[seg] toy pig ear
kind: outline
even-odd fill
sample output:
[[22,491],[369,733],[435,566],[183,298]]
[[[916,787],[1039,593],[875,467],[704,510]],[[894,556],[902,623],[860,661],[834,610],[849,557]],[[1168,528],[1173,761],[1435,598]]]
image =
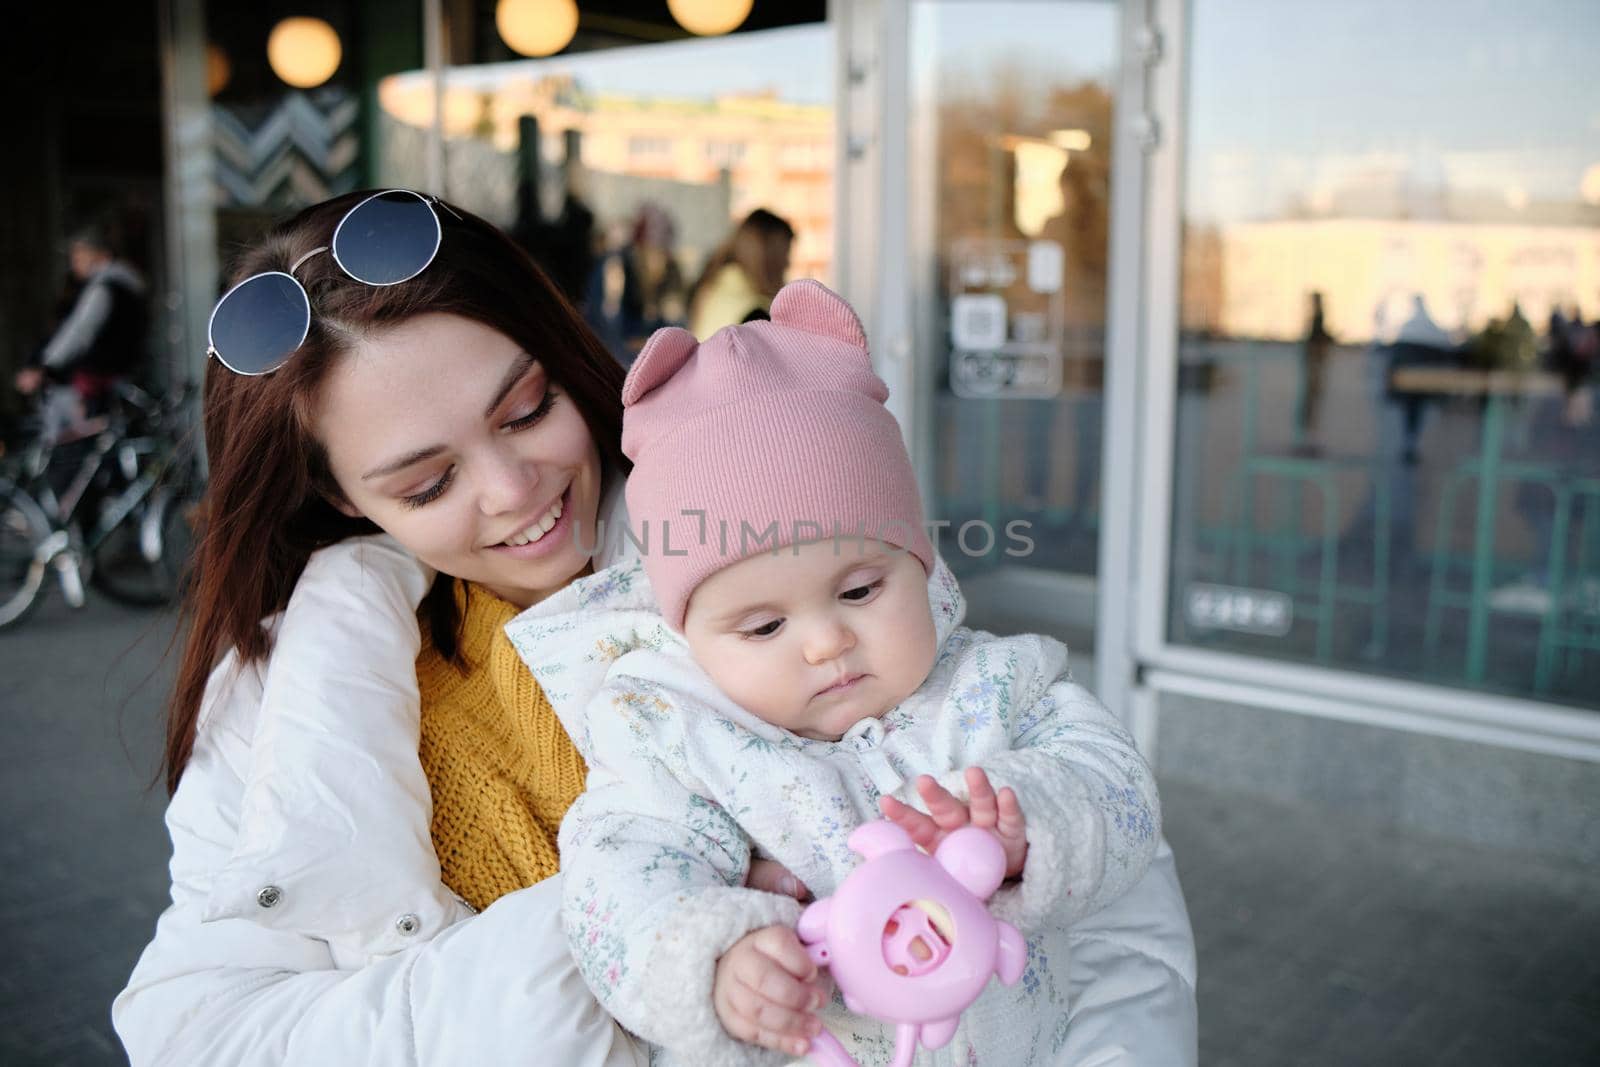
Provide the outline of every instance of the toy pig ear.
[[835,293],[815,280],[804,279],[790,283],[782,288],[773,300],[770,311],[772,321],[804,331],[835,338],[865,349],[867,341],[860,319],[848,303]]
[[632,365],[623,385],[622,400],[624,406],[632,405],[674,375],[685,363],[698,347],[698,340],[686,330],[675,327],[666,327],[657,330],[650,338]]
[[981,900],[987,899],[1002,883],[1006,866],[1004,849],[997,837],[989,830],[969,824],[953,831],[943,839],[935,849],[934,858],[954,879]]
[[894,823],[881,819],[877,819],[862,824],[853,831],[847,840],[848,847],[869,860],[888,852],[914,850],[915,845],[906,831]]

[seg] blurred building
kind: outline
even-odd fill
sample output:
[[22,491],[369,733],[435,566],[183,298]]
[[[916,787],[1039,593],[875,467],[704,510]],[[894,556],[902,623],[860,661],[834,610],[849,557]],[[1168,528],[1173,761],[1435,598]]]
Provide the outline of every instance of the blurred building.
[[[663,229],[687,278],[744,212],[761,205],[788,217],[799,233],[791,274],[827,278],[860,308],[951,560],[981,625],[1065,634],[1102,697],[1127,718],[1165,774],[1318,802],[1350,814],[1486,843],[1600,860],[1600,582],[1600,404],[1595,403],[1600,280],[1600,85],[1591,74],[1600,7],[1586,0],[1463,5],[1447,0],[1286,5],[1264,0],[755,0],[730,34],[695,36],[656,1],[575,0],[576,26],[542,59],[508,45],[560,26],[514,23],[517,11],[561,9],[506,0],[313,0],[295,5],[162,0],[157,14],[30,11],[45,66],[12,93],[50,106],[12,109],[14,195],[0,214],[14,259],[42,269],[7,272],[0,298],[6,360],[47,327],[62,234],[90,208],[145,212],[148,258],[166,296],[162,334],[169,375],[200,373],[207,317],[232,249],[292,208],[365,185],[432,189],[526,237],[577,226],[592,285],[573,285],[575,300],[607,300],[609,263],[646,229]],[[317,20],[288,50],[268,51],[289,16]]]
[[[579,134],[580,162],[591,187],[604,176],[645,179],[708,188],[727,186],[721,216],[684,229],[678,251],[684,271],[695,271],[721,235],[720,225],[730,225],[762,206],[786,218],[797,230],[791,268],[795,276],[829,278],[833,241],[834,114],[830,105],[784,101],[767,86],[706,99],[586,92],[575,76],[540,74],[541,62],[490,64],[453,72],[444,96],[444,136],[456,140],[473,139],[499,154],[478,159],[474,168],[495,167],[514,174],[525,116],[537,116],[548,155],[562,160],[568,131]],[[377,89],[385,119],[422,132],[430,126],[434,103],[432,77],[424,71],[388,76]],[[647,181],[637,197],[598,198],[602,224],[630,219],[636,202],[649,196]],[[473,206],[487,217],[513,221],[515,205],[483,203]],[[418,145],[421,139],[391,130],[384,143]],[[386,158],[382,166],[404,170],[401,159]]]

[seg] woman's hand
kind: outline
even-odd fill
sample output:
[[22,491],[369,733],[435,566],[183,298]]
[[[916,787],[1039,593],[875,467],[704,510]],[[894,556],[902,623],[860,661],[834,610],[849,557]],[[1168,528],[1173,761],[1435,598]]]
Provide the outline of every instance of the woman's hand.
[[826,1002],[819,978],[819,973],[793,929],[775,925],[756,930],[740,939],[717,960],[713,989],[713,1007],[722,1026],[733,1038],[797,1056],[805,1055],[822,1025],[814,1013]]
[[809,889],[781,863],[766,859],[753,859],[745,883],[747,887],[779,895],[790,896],[801,902],[809,900],[811,895]]
[[926,815],[889,796],[880,797],[880,812],[888,819],[906,831],[916,845],[931,854],[947,834],[969,823],[995,832],[1005,851],[1007,879],[1022,874],[1028,849],[1025,833],[1025,820],[1014,791],[1008,787],[1002,788],[997,796],[983,769],[970,766],[964,773],[971,801],[964,804],[945,789],[930,775],[920,775],[915,787],[929,810]]

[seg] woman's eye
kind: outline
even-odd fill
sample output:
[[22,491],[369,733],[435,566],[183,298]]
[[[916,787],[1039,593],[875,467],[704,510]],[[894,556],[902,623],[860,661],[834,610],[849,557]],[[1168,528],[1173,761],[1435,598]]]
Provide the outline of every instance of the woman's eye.
[[779,619],[764,624],[760,627],[750,630],[741,632],[742,636],[748,638],[770,636],[775,633],[781,625],[783,620]]
[[848,601],[857,602],[864,601],[884,585],[884,580],[880,579],[874,582],[848,590],[840,594],[841,598]]
[[509,421],[503,425],[502,429],[513,432],[530,427],[540,421],[552,408],[557,395],[553,389],[547,389],[543,397],[537,406],[530,411]]
[[418,508],[438,498],[446,489],[453,480],[456,468],[452,465],[445,470],[436,481],[420,492],[402,497],[401,501],[404,506],[411,508]]

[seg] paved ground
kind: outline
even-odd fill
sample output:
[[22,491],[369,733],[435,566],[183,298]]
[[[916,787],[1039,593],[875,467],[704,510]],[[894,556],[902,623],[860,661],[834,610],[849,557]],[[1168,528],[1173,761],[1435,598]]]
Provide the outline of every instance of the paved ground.
[[162,818],[165,789],[149,788],[161,747],[160,711],[170,684],[170,670],[157,670],[173,627],[160,613],[130,611],[95,598],[82,612],[71,613],[56,596],[16,628],[0,632],[0,719],[9,734],[0,759],[0,1030],[0,1064],[112,1064],[125,1062],[109,1025],[109,1002],[124,981],[166,900],[168,845]]
[[1200,959],[1201,1061],[1207,1067],[1337,1067],[1444,1064],[1454,1067],[1551,1067],[1600,1062],[1600,871],[1559,867],[1508,852],[1460,845],[1342,820],[1330,812],[1164,782],[1166,824],[1183,876]]
[[[1201,960],[1202,1061],[1207,1067],[1437,1064],[1545,1067],[1600,1063],[1600,872],[1555,867],[1506,852],[1469,848],[1341,821],[1325,812],[1168,782],[1163,784],[1168,826],[1189,895]],[[171,672],[157,669],[171,622],[101,602],[77,614],[52,601],[17,630],[0,633],[0,719],[10,730],[0,767],[0,1065],[123,1063],[106,1012],[165,902],[167,845],[160,817],[165,795],[148,788],[160,745],[159,715]]]

